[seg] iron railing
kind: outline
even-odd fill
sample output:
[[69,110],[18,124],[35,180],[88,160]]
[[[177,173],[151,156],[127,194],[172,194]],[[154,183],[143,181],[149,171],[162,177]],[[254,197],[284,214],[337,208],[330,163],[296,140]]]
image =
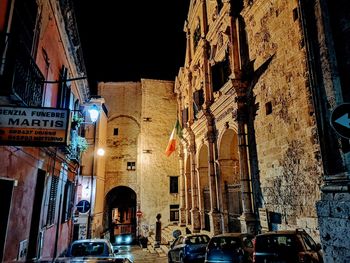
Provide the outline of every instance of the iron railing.
[[34,106],[38,107],[42,106],[43,93],[44,85],[44,77],[40,70],[35,61],[22,43],[17,41],[16,46],[16,51],[14,57],[15,62],[14,65],[12,86],[11,84],[12,94],[18,99],[28,106]]

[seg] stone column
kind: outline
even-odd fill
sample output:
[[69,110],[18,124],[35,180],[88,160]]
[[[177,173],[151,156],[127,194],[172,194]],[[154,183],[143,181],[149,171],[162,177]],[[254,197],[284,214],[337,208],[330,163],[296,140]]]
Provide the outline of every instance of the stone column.
[[200,232],[201,225],[200,222],[200,217],[198,203],[199,205],[198,192],[198,175],[196,167],[196,163],[195,159],[196,157],[195,152],[195,148],[191,146],[191,155],[190,153],[191,161],[191,190],[192,206],[191,213],[192,231],[193,233]]
[[213,235],[222,233],[222,229],[223,229],[222,225],[221,214],[219,210],[218,197],[218,184],[215,166],[215,157],[214,152],[215,154],[214,147],[215,147],[214,143],[215,137],[214,133],[210,127],[207,136],[209,148],[208,146],[208,155],[209,165],[208,169],[209,183],[210,196],[211,206],[211,210],[209,214],[210,220],[210,230]]
[[180,144],[179,163],[180,161],[179,167],[180,165],[180,219],[179,217],[180,222],[180,226],[186,226],[186,196],[185,179],[186,181],[184,170],[184,157],[183,148],[182,144]]
[[189,180],[191,175],[190,172],[186,171],[185,172],[185,178],[184,176],[185,182],[185,193],[186,211],[185,209],[186,217],[186,225],[190,225],[191,223],[190,212],[192,207],[191,202],[191,190],[190,180]]
[[246,125],[247,119],[246,96],[246,85],[239,83],[241,84],[235,87],[237,94],[237,118],[238,136],[239,158],[240,177],[241,183],[242,199],[243,213],[240,218],[241,222],[241,232],[254,234],[257,232],[256,225],[256,219],[255,215],[253,211],[253,203],[251,187],[251,180],[249,171],[247,141],[246,135],[247,137]]

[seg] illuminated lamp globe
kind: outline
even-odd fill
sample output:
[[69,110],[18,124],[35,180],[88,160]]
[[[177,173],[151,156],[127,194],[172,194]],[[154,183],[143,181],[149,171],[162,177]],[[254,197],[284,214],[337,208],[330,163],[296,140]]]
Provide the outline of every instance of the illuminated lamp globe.
[[104,156],[105,152],[106,151],[102,148],[99,148],[97,151],[97,155],[102,156]]
[[99,111],[96,105],[93,105],[88,111],[90,115],[90,118],[92,122],[96,122],[99,116]]

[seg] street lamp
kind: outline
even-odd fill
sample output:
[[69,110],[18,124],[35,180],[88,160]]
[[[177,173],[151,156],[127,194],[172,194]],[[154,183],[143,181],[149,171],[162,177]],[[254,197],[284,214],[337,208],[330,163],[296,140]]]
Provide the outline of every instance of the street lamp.
[[[94,166],[95,160],[96,137],[96,123],[98,119],[100,113],[98,108],[94,103],[88,110],[92,124],[94,125],[93,140],[93,154],[92,165],[90,183],[90,188],[91,186],[90,193],[90,207],[88,219],[88,225],[87,234],[90,239],[92,237],[91,233],[92,215],[92,211],[93,191],[93,183],[95,170]],[[101,156],[101,150],[104,152],[104,150],[103,149],[99,149],[100,153],[98,151],[97,154]]]
[[90,120],[91,118],[92,123],[96,123],[97,120],[99,116],[99,111],[98,107],[94,104],[95,105],[92,105],[90,109],[88,111],[90,115]]
[[97,151],[97,155],[102,156],[104,156],[105,152],[106,151],[102,148],[99,148]]

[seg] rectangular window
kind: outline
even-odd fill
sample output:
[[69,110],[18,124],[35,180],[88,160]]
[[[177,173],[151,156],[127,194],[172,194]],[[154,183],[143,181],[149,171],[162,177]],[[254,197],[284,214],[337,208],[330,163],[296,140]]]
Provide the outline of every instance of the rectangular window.
[[170,205],[170,221],[179,221],[179,205]]
[[196,90],[193,94],[193,109],[195,119],[196,117],[196,116],[201,109],[202,109],[202,105],[204,104],[204,94],[203,89],[199,89],[201,90]]
[[188,118],[188,108],[184,108],[182,111],[182,125],[180,126],[185,127],[187,126]]
[[216,64],[212,66],[212,84],[213,92],[219,91],[225,83],[229,80],[229,76],[231,75],[231,71],[229,57],[227,53],[223,61],[219,62]]
[[118,128],[114,128],[113,135],[116,135],[114,136],[118,135],[119,131]]
[[267,102],[265,105],[265,107],[266,115],[270,115],[272,112],[272,103],[271,102]]
[[59,178],[58,176],[52,176],[51,181],[50,191],[49,198],[48,208],[47,215],[46,225],[50,225],[54,224],[56,207],[57,192],[58,188]]
[[63,213],[62,218],[62,222],[66,222],[67,221],[71,218],[72,212],[73,196],[74,196],[73,191],[73,183],[69,181],[67,181],[64,188],[64,192],[63,207],[62,209]]
[[62,66],[60,73],[59,80],[60,80],[58,93],[57,106],[58,108],[67,109],[69,108],[71,94],[71,90],[67,80],[68,78],[68,69],[64,66]]
[[132,171],[136,170],[136,162],[127,162],[127,170]]
[[176,176],[170,176],[170,193],[175,194],[173,193],[178,193],[178,177]]

